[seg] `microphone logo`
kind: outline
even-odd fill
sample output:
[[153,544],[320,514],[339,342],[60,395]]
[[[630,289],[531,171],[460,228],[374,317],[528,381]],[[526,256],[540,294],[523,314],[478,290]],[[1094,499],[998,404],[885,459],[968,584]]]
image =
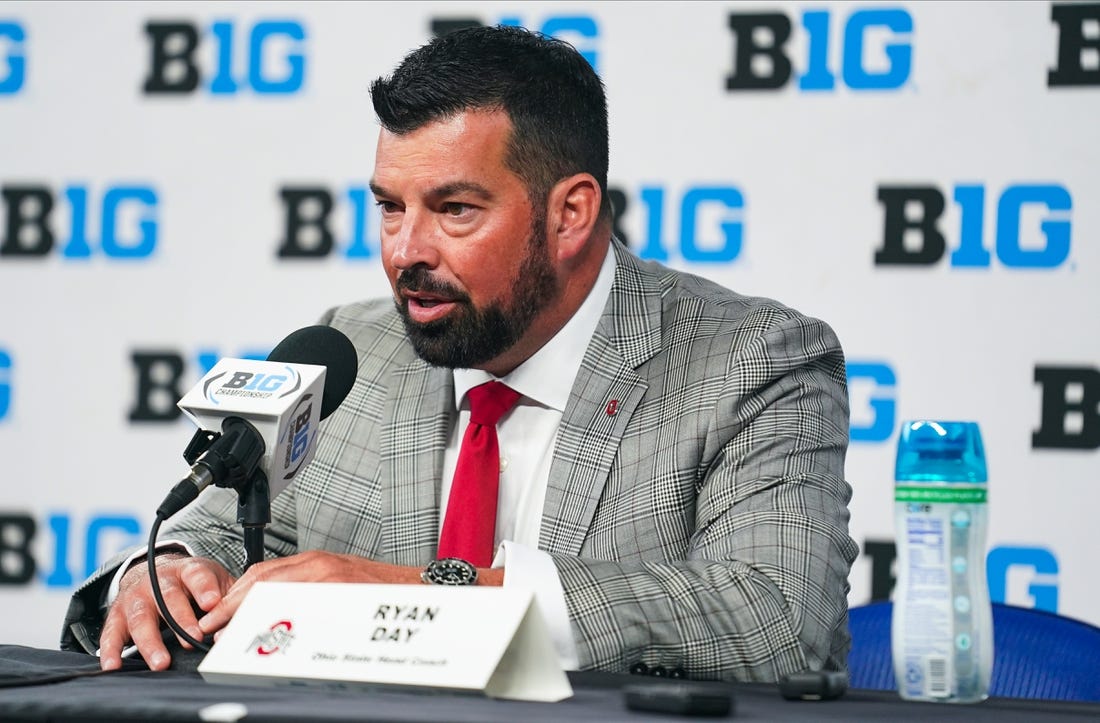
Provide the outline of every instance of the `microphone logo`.
[[[284,365],[285,373],[266,373],[235,370],[227,371],[208,377],[203,384],[203,394],[212,404],[220,404],[219,397],[241,397],[255,399],[269,399],[289,384],[290,388],[277,396],[284,397],[294,393],[301,387],[301,377],[292,367]],[[228,377],[220,386],[215,386],[216,381]]]
[[317,431],[311,423],[313,415],[312,394],[307,394],[300,401],[290,416],[290,420],[279,440],[279,444],[284,447],[285,451],[283,463],[283,479],[288,480],[295,476],[306,458],[306,453],[311,447],[316,436]]

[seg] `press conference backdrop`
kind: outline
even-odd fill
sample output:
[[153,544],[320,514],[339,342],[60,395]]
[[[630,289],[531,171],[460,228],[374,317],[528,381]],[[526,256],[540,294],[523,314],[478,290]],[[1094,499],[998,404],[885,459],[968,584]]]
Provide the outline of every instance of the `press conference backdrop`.
[[847,351],[852,411],[851,530],[862,551],[851,575],[853,605],[891,595],[893,562],[892,471],[899,423],[917,417],[976,420],[984,433],[990,468],[989,578],[993,598],[1099,622],[1100,499],[1100,172],[1100,2],[906,2],[527,3],[0,3],[0,617],[0,641],[53,647],[70,590],[108,554],[145,538],[155,506],[186,470],[180,454],[194,430],[173,405],[220,356],[264,356],[288,331],[313,322],[330,305],[389,293],[378,258],[378,214],[368,190],[376,132],[367,84],[435,34],[472,24],[518,24],[570,40],[596,68],[609,89],[612,145],[610,182],[618,233],[639,255],[708,277],[743,293],[771,296],[833,324]]

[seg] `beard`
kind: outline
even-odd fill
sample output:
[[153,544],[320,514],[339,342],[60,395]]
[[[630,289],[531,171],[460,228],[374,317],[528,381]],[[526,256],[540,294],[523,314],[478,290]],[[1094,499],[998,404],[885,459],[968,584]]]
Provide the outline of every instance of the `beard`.
[[435,279],[425,266],[416,266],[400,274],[395,285],[396,289],[440,294],[455,301],[456,310],[444,318],[426,323],[415,322],[410,318],[407,303],[397,299],[396,307],[403,320],[406,332],[418,356],[432,365],[450,368],[471,368],[489,361],[511,348],[526,332],[537,315],[547,306],[557,293],[557,280],[548,256],[548,249],[544,234],[545,221],[535,218],[527,245],[527,254],[511,284],[513,295],[509,302],[496,301],[483,308],[475,307],[467,295],[448,283]]

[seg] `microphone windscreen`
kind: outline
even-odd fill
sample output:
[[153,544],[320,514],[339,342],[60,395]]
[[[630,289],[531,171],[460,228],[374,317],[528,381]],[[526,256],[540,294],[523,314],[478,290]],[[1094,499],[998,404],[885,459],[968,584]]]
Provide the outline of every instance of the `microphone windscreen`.
[[353,386],[357,372],[358,360],[354,346],[347,336],[333,327],[324,325],[313,325],[296,330],[281,341],[268,356],[268,361],[296,364],[307,364],[323,366],[327,368],[320,414],[320,418],[325,419],[341,404]]

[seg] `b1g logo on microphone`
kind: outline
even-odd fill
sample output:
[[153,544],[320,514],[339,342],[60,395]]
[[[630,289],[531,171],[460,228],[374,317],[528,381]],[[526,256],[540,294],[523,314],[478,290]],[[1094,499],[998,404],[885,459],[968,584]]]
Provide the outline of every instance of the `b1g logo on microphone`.
[[1062,87],[1100,86],[1100,3],[1076,3],[1053,3],[1051,9],[1051,19],[1058,27],[1057,66],[1047,72],[1047,85],[1052,88]]
[[[565,41],[573,45],[595,70],[599,73],[598,58],[599,27],[593,16],[582,14],[552,15],[544,19],[540,25],[530,22],[531,18],[509,15],[487,24],[528,28]],[[455,17],[451,18],[435,17],[430,20],[430,28],[434,37],[440,37],[456,30],[487,25],[481,19],[472,17]]]
[[1035,366],[1034,381],[1041,386],[1041,405],[1039,429],[1032,434],[1032,449],[1064,449],[1093,450],[1100,449],[1100,369],[1089,366],[1051,366]]
[[[667,262],[674,253],[685,261],[703,264],[727,264],[735,262],[743,249],[745,196],[737,186],[723,184],[691,185],[679,191],[656,185],[632,189],[609,187],[608,194],[615,212],[614,231],[617,237],[634,250],[641,258]],[[677,231],[670,240],[666,233],[669,227]]]
[[[949,266],[956,268],[989,268],[995,255],[1001,265],[1011,268],[1054,269],[1066,264],[1071,251],[1071,215],[1073,203],[1069,190],[1061,184],[1022,184],[1008,185],[997,197],[995,214],[990,225],[994,241],[992,250],[985,245],[986,185],[956,185],[952,195],[959,212],[957,244],[949,256]],[[884,233],[881,247],[874,252],[874,264],[878,266],[929,266],[938,263],[948,250],[950,238],[938,225],[946,209],[945,192],[934,186],[879,186],[877,197],[884,209]]]
[[[186,375],[196,381],[207,375],[222,357],[262,361],[267,358],[271,348],[262,350],[252,349],[233,355],[224,355],[211,348],[204,348],[196,353],[187,355],[177,350],[155,349],[134,350],[131,354],[135,377],[135,398],[128,415],[129,421],[143,423],[174,423],[183,415],[176,403],[183,395],[182,383]],[[196,373],[187,375],[188,360],[193,364]]]
[[[259,20],[250,24],[242,21],[215,21],[207,27],[186,21],[166,22],[151,21],[145,24],[144,31],[149,44],[149,71],[141,88],[146,95],[185,95],[204,90],[213,95],[234,95],[248,91],[261,95],[288,95],[300,92],[305,84],[307,65],[305,43],[307,36],[303,25],[294,19]],[[213,67],[202,68],[197,56],[214,58]],[[204,74],[209,79],[203,84]]]
[[851,443],[874,443],[885,442],[891,438],[896,427],[897,412],[896,391],[897,377],[893,368],[888,363],[877,361],[849,361],[846,366],[851,412],[850,437]]
[[[829,47],[831,42],[839,42],[841,62],[839,81],[852,91],[892,91],[902,88],[911,76],[913,50],[911,35],[914,28],[911,13],[900,7],[855,9],[842,23],[834,21],[833,13],[828,10],[806,10],[802,12],[801,26],[805,36],[805,54],[797,80],[798,91],[826,92],[835,90],[839,79],[836,69],[830,66],[830,59],[839,55]],[[733,66],[726,80],[727,91],[764,91],[777,90],[787,85],[796,73],[786,46],[792,35],[792,22],[789,16],[780,12],[761,13],[729,13],[728,24],[734,39]]]
[[24,87],[26,68],[25,49],[26,33],[22,25],[18,22],[13,20],[0,18],[0,96],[18,94]]
[[[300,375],[292,368],[286,365],[284,374],[241,371],[229,371],[214,375],[205,381],[202,395],[212,403],[221,404],[220,397],[267,399],[277,396],[285,396],[297,390],[301,383]],[[281,394],[277,393],[289,384],[290,388]],[[216,384],[220,379],[222,384]]]
[[[56,252],[65,260],[80,260],[98,256],[119,260],[142,260],[154,255],[158,239],[158,193],[149,184],[105,184],[99,189],[84,185],[67,185],[58,192],[48,186],[0,184],[0,201],[5,219],[0,245],[0,258],[42,258]],[[62,228],[67,227],[67,232],[55,232],[55,216],[59,210],[63,217]]]
[[313,412],[313,395],[307,393],[299,402],[296,408],[291,415],[289,424],[280,434],[279,443],[284,449],[283,462],[282,466],[284,479],[289,479],[296,475],[305,459],[305,455],[310,446],[311,435],[315,434],[311,424]]

